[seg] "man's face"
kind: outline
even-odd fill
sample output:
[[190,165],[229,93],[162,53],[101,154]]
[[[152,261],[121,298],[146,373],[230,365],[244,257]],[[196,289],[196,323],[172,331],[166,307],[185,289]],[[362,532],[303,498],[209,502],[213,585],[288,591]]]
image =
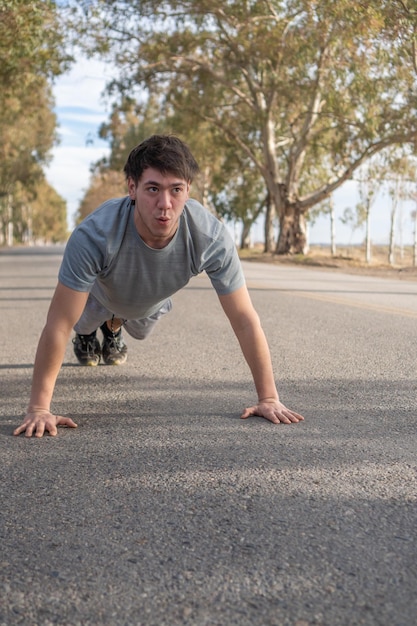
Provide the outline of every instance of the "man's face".
[[148,246],[158,249],[165,247],[172,239],[178,227],[179,219],[189,195],[190,183],[170,173],[163,174],[154,168],[148,168],[144,171],[136,186],[132,179],[128,178],[128,189],[130,199],[135,201],[135,226],[140,236]]

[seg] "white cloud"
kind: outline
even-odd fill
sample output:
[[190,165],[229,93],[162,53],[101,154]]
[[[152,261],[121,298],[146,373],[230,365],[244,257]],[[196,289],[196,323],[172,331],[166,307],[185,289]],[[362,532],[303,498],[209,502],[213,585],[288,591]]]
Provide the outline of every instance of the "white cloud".
[[90,59],[80,56],[75,64],[68,73],[58,78],[54,86],[54,94],[57,108],[74,107],[87,109],[100,112],[106,112],[106,107],[103,96],[103,92],[106,82],[110,77],[109,66],[102,62],[94,59]]
[[58,126],[57,132],[61,142],[52,150],[52,161],[46,171],[47,180],[67,202],[69,226],[73,228],[73,217],[85,192],[89,185],[91,164],[109,153],[108,145],[98,138],[98,131],[101,124],[108,119],[109,112],[102,96],[106,81],[109,77],[108,66],[99,61],[87,59],[80,55],[70,72],[58,78],[53,88]]
[[74,215],[85,192],[88,188],[91,174],[90,171],[91,164],[97,161],[109,153],[109,149],[91,146],[85,147],[74,147],[58,146],[54,151],[54,158],[50,165],[46,171],[46,176],[48,181],[67,202],[69,224],[72,228]]
[[78,123],[85,124],[93,124],[98,127],[107,117],[104,112],[94,111],[87,111],[81,110],[73,109],[69,111],[59,111],[59,117],[61,125]]

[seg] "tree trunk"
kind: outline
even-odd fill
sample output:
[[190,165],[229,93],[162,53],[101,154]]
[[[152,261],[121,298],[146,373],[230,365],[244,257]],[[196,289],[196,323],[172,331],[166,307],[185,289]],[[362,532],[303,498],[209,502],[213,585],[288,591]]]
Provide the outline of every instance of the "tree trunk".
[[252,247],[251,234],[251,229],[253,222],[251,221],[243,221],[243,225],[241,235],[240,248],[243,249],[249,249]]
[[413,267],[417,267],[417,208],[414,212],[414,234],[413,253]]
[[280,218],[280,230],[276,249],[276,253],[280,255],[288,254],[306,254],[308,251],[308,246],[305,217],[298,209],[296,204],[287,203],[285,210]]
[[14,235],[13,214],[13,210],[10,197],[8,199],[7,210],[6,233],[6,244],[8,247],[12,247],[14,242]]
[[388,261],[390,265],[394,265],[395,261],[395,227],[397,207],[397,203],[394,198],[391,212],[390,229],[389,252],[388,257]]
[[370,224],[370,200],[368,196],[368,198],[366,208],[366,255],[365,259],[368,264],[371,262],[371,247]]
[[275,244],[274,229],[274,225],[273,225],[275,214],[274,207],[271,201],[271,197],[268,191],[266,202],[266,208],[264,228],[264,252],[273,252]]
[[334,201],[331,197],[329,201],[330,220],[330,224],[331,248],[331,254],[334,258],[335,257],[337,253],[336,244],[336,238],[335,217]]

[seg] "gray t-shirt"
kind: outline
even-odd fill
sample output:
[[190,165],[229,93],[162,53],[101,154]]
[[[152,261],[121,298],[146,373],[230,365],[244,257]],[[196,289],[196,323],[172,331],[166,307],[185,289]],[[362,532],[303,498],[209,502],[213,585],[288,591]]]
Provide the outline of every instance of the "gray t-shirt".
[[123,319],[140,319],[156,313],[169,297],[187,284],[191,277],[205,271],[209,277],[216,292],[220,295],[231,293],[242,286],[245,282],[239,258],[232,238],[224,225],[195,200],[188,200],[179,221],[177,232],[167,246],[161,249],[154,249],[147,246],[137,232],[134,222],[134,205],[128,197],[107,201],[87,217],[73,232],[67,244],[59,273],[59,279],[62,284],[77,291],[91,292],[102,305]]

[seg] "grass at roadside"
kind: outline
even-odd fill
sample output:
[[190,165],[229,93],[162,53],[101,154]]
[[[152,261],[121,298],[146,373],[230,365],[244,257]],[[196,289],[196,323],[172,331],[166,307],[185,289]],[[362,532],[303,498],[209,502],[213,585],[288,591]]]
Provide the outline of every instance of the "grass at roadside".
[[391,266],[388,261],[388,246],[381,245],[372,247],[372,256],[370,264],[365,262],[365,246],[337,246],[336,255],[332,256],[330,246],[318,245],[312,245],[308,254],[304,255],[287,255],[283,256],[269,253],[264,253],[261,246],[255,246],[250,249],[240,250],[239,255],[242,260],[279,264],[299,265],[331,270],[338,270],[352,273],[410,280],[417,280],[417,267],[413,267],[413,251],[412,246],[404,246],[402,253],[398,248],[395,252],[395,263]]

